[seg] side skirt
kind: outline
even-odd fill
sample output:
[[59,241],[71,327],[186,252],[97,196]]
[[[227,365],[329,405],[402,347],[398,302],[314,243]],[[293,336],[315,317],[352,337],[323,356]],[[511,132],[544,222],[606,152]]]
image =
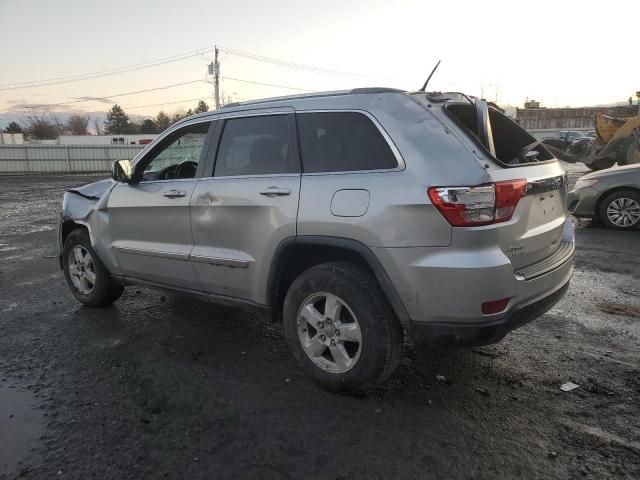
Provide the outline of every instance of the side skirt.
[[265,316],[270,320],[275,320],[275,312],[267,306],[253,302],[249,300],[202,291],[176,287],[160,283],[127,276],[111,276],[117,283],[123,286],[139,286],[167,292],[180,294],[193,297],[219,305],[238,308],[255,313],[261,316]]

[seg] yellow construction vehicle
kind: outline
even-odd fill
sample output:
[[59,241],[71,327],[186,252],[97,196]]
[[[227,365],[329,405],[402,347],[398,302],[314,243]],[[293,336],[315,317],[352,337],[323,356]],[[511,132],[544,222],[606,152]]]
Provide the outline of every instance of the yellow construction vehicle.
[[595,123],[596,139],[585,137],[574,140],[564,147],[551,142],[543,141],[546,147],[559,159],[570,163],[580,162],[585,163],[591,170],[599,170],[612,167],[616,162],[619,166],[635,163],[640,163],[640,116],[623,118],[613,117],[602,114],[595,114]]
[[595,155],[594,159],[592,163],[596,163],[596,169],[609,168],[616,162],[620,165],[636,163],[640,163],[640,153],[638,140],[638,136],[640,129],[640,117],[622,118],[612,117],[601,114],[597,114],[595,120],[596,138],[593,143],[593,147]]

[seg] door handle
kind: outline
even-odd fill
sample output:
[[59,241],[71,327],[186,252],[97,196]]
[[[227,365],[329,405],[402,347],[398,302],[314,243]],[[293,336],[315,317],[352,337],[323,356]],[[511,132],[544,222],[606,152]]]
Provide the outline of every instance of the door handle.
[[187,196],[185,191],[175,190],[176,189],[165,192],[163,195],[168,198],[176,198],[183,197]]
[[282,196],[286,196],[291,194],[291,190],[287,188],[281,188],[274,186],[266,188],[260,191],[260,195],[264,195],[269,197]]

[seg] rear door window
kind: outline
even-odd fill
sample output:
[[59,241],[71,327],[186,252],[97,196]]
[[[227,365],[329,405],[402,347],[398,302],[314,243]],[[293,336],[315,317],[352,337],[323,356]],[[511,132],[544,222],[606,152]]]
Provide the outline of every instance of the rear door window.
[[398,166],[397,160],[388,143],[374,123],[366,115],[356,112],[310,112],[297,114],[297,119],[303,169],[307,173],[392,169]]
[[214,177],[233,176],[281,174],[292,172],[289,156],[289,139],[288,116],[284,114],[226,119],[215,163]]

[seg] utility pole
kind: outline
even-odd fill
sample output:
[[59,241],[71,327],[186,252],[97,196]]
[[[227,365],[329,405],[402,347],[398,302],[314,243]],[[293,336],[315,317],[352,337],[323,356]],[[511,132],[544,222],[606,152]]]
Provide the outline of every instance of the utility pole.
[[216,45],[215,47],[214,78],[214,91],[216,110],[221,108],[220,107],[219,85],[219,81],[220,65],[218,59],[219,51]]

